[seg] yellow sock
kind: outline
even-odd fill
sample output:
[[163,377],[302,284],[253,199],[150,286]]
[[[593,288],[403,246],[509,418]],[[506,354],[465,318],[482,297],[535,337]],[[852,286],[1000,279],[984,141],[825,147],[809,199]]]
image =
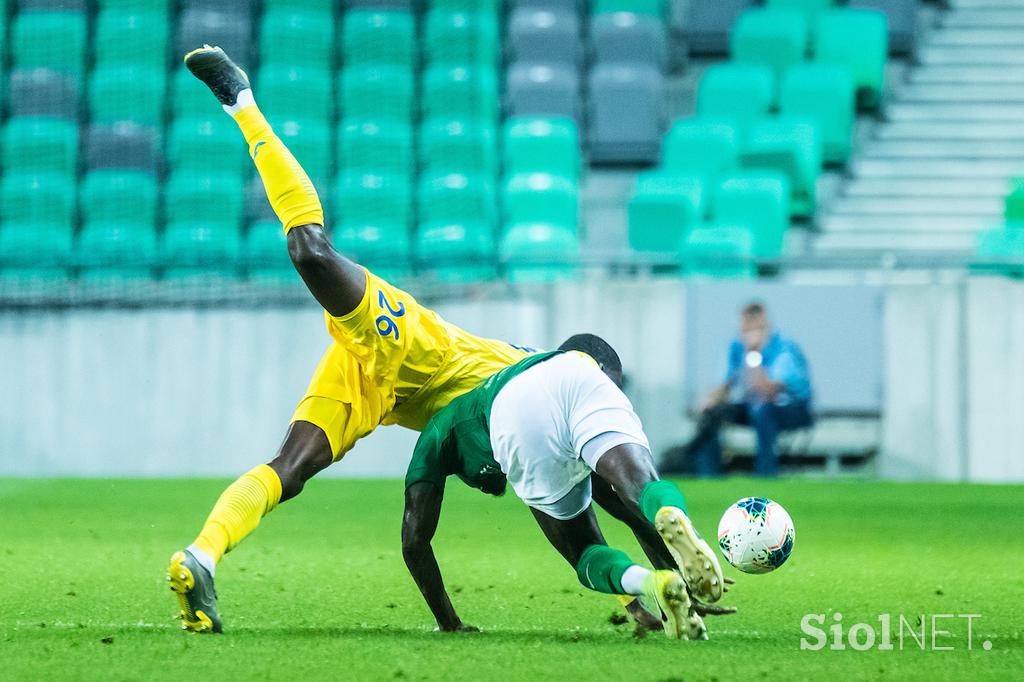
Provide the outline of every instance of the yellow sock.
[[276,472],[267,465],[260,465],[242,476],[230,485],[219,498],[194,544],[210,556],[215,562],[219,562],[223,554],[231,550],[258,526],[262,517],[274,509],[280,500],[282,491],[281,482]]
[[263,181],[268,198],[275,212],[283,224],[286,233],[296,226],[308,224],[324,225],[323,210],[317,193],[308,176],[288,149],[276,135],[256,104],[244,108],[234,115],[234,119],[240,128],[249,146],[249,152]]

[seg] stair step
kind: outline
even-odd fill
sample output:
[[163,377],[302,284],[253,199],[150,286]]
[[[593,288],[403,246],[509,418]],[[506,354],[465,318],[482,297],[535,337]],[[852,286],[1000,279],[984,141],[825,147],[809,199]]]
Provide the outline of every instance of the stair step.
[[862,158],[857,158],[851,164],[851,173],[858,178],[909,178],[923,179],[934,178],[951,180],[959,178],[972,179],[1004,180],[1010,177],[1024,174],[1024,162],[1003,160],[997,161],[964,161],[953,163],[937,163],[933,160]]
[[945,197],[902,198],[862,196],[848,196],[836,200],[830,208],[830,214],[869,215],[938,216],[953,217],[957,216],[1000,215],[1003,210],[1003,198]]
[[1008,105],[972,103],[964,104],[929,104],[892,102],[885,105],[884,114],[888,121],[929,121],[933,122],[958,121],[976,122],[981,121],[998,121],[1011,123],[1024,121],[1024,105]]
[[880,213],[860,214],[832,213],[821,219],[819,224],[823,232],[859,232],[932,233],[939,234],[953,232],[974,233],[1002,223],[1002,215],[985,214],[948,216],[910,215],[897,213],[885,214]]
[[1024,50],[1000,47],[975,47],[967,48],[955,46],[940,46],[927,45],[918,48],[917,55],[919,63],[927,65],[962,65],[1019,66],[1024,65]]
[[868,145],[862,152],[863,158],[933,159],[945,162],[954,162],[965,159],[1020,160],[1024,167],[1024,141],[1015,142],[1003,140],[929,140],[923,141],[881,140]]
[[858,178],[851,181],[844,187],[844,195],[852,197],[893,197],[904,198],[908,197],[927,198],[982,198],[995,199],[1001,202],[1009,190],[1007,180],[972,180],[966,179],[944,180],[933,179],[931,180],[890,178],[874,180]]
[[890,122],[875,128],[873,132],[876,139],[917,141],[932,140],[1000,140],[1010,142],[1024,142],[1024,124],[1000,123],[954,123],[942,122],[938,123],[901,121],[899,122]]
[[942,26],[952,28],[983,28],[996,26],[1003,29],[1016,28],[1024,28],[1024,10],[1020,10],[1019,4],[1012,8],[984,8],[966,9],[944,13],[941,20]]
[[930,33],[927,39],[926,47],[945,47],[984,48],[997,48],[1009,50],[1018,50],[1023,39],[1020,31],[1011,29],[1007,30],[997,24],[987,28],[947,28]]
[[979,85],[987,84],[1018,85],[1024,84],[1024,66],[1016,68],[977,66],[931,66],[911,69],[908,74],[910,83],[917,84],[956,84]]
[[814,245],[814,253],[845,252],[854,252],[861,253],[872,252],[877,254],[904,251],[917,255],[932,253],[954,254],[961,253],[966,257],[975,253],[977,238],[975,231],[936,233],[938,234],[896,232],[885,230],[877,231],[865,230],[860,232],[843,232],[825,233],[818,236]]
[[1007,83],[989,84],[957,84],[952,87],[949,83],[937,84],[923,84],[917,83],[902,88],[899,92],[899,102],[946,103],[994,103],[1007,105],[1016,104],[1024,104],[1024,93],[1014,87],[1007,87]]

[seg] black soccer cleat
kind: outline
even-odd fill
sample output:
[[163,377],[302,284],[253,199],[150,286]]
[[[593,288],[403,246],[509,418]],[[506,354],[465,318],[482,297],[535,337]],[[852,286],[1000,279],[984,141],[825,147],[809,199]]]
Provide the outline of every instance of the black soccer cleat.
[[239,92],[251,87],[247,74],[229,58],[221,48],[215,46],[205,45],[184,55],[184,63],[193,75],[205,83],[210,89],[222,105],[231,106],[236,104]]

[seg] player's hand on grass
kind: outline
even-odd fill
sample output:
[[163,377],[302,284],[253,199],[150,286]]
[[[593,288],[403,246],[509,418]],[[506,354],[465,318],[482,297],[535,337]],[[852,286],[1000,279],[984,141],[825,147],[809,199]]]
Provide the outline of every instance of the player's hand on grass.
[[478,627],[460,622],[456,624],[446,625],[443,626],[439,625],[435,628],[435,632],[445,632],[472,633],[481,632]]
[[663,629],[661,621],[657,616],[649,612],[643,607],[637,598],[625,607],[630,616],[640,629],[654,631],[659,631]]

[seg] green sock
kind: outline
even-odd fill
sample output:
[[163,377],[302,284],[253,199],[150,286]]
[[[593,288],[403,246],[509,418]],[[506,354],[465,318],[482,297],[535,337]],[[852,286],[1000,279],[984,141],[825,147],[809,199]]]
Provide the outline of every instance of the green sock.
[[654,523],[655,517],[659,509],[667,506],[680,508],[684,513],[688,514],[685,498],[677,486],[669,480],[658,480],[647,483],[641,492],[640,501],[640,507],[644,515],[650,522]]
[[608,594],[625,594],[621,584],[621,579],[626,570],[635,564],[623,551],[603,545],[590,545],[584,551],[576,567],[578,578],[581,583],[589,589]]

